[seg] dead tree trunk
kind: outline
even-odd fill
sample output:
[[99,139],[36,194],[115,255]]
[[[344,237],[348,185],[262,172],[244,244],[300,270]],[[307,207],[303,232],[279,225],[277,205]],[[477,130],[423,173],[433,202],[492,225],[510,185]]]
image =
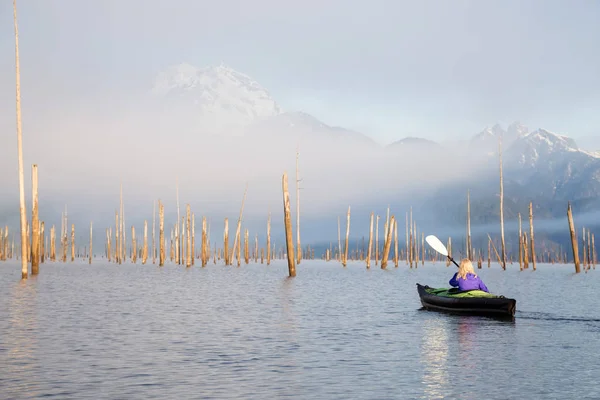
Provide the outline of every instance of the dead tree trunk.
[[165,256],[165,249],[164,226],[164,206],[160,200],[158,200],[159,210],[159,266],[164,266]]
[[[243,198],[239,216],[236,231],[236,235],[234,241],[234,246],[233,251],[236,252],[237,266],[239,267],[241,263],[241,236],[240,238],[241,230],[241,226],[244,206],[247,192],[247,185],[246,187]],[[236,251],[237,248],[237,253]]]
[[501,263],[502,265],[502,269],[505,270],[506,268],[506,250],[505,246],[504,225],[504,212],[503,208],[504,204],[504,198],[503,175],[502,152],[502,136],[499,139],[499,153],[500,175],[500,213],[501,235],[501,243],[502,259]]
[[519,229],[519,242],[518,251],[519,261],[519,265],[521,272],[523,269],[523,237],[522,226],[521,215],[522,214],[518,213]]
[[[44,263],[46,258],[45,253],[47,249],[47,238],[45,234],[45,223],[46,222],[42,221],[40,227],[40,245],[41,249],[40,252],[40,263]],[[0,237],[1,235],[1,228],[0,230]],[[1,244],[1,240],[0,238],[0,242]]]
[[23,164],[22,137],[21,108],[20,85],[20,72],[18,30],[17,15],[16,0],[13,0],[14,27],[15,41],[16,76],[16,105],[17,133],[18,155],[19,188],[20,208],[20,218],[21,240],[21,265],[22,279],[27,279],[28,275],[27,250],[26,213]]
[[155,219],[156,213],[155,206],[156,208],[155,201],[153,201],[153,213],[152,234],[152,261],[153,265],[156,264],[156,251],[155,230],[156,230],[155,223]]
[[292,234],[291,214],[290,209],[290,204],[288,188],[288,184],[287,173],[284,173],[282,179],[283,202],[284,210],[284,221],[286,241],[287,255],[289,276],[292,277],[296,276],[295,263],[294,250],[294,246]]
[[366,268],[369,269],[370,267],[371,254],[373,241],[373,226],[374,214],[372,211],[370,218],[370,228],[368,245],[367,249],[366,262]]
[[39,227],[38,202],[38,169],[36,164],[32,164],[32,220],[31,225],[32,229],[31,246],[31,275],[37,275],[39,272],[39,265],[40,257],[39,252],[40,248]]
[[394,223],[395,217],[392,215],[390,220],[388,224],[387,235],[384,239],[384,245],[382,258],[381,263],[381,269],[385,269],[387,266],[391,244],[392,238],[392,231],[391,227]]
[[567,214],[569,226],[571,241],[572,246],[573,256],[575,267],[575,273],[579,273],[581,272],[580,268],[580,264],[578,248],[578,244],[575,230],[570,202],[568,202]]
[[378,230],[380,216],[378,214],[376,217],[376,229],[375,233],[376,237],[375,242],[375,264],[376,266],[379,265],[379,228]]
[[147,229],[148,225],[146,220],[144,220],[144,239],[143,243],[142,260],[142,264],[146,264],[148,256],[148,240]]
[[73,262],[75,258],[75,231],[74,224],[72,224],[71,235],[71,262]]
[[347,264],[348,251],[349,241],[350,221],[350,206],[349,206],[347,214],[346,234],[345,239],[344,254],[342,263],[345,268]]
[[191,267],[191,255],[192,257],[191,250],[191,215],[190,206],[188,203],[186,206],[186,267]]
[[530,202],[529,205],[529,219],[530,229],[530,233],[531,253],[530,251],[532,262],[532,267],[535,272],[536,268],[536,256],[535,249],[534,236],[533,219],[532,202]]
[[231,264],[229,249],[228,225],[228,218],[225,218],[224,223],[224,242],[223,253],[224,261],[226,266]]
[[267,262],[266,260],[267,265],[270,265],[271,259],[271,238],[270,234],[271,224],[271,214],[270,211],[268,215],[267,228],[267,237],[266,250],[266,254]]
[[92,262],[93,246],[93,223],[91,220],[90,225],[90,234],[89,253],[89,264],[93,263]]
[[208,261],[208,252],[207,248],[208,244],[207,237],[207,223],[206,218],[204,215],[202,218],[202,236],[201,253],[202,261],[201,263],[202,267],[205,267]]
[[132,244],[131,259],[134,264],[136,264],[137,260],[137,242],[135,232],[135,228],[133,225],[131,226]]

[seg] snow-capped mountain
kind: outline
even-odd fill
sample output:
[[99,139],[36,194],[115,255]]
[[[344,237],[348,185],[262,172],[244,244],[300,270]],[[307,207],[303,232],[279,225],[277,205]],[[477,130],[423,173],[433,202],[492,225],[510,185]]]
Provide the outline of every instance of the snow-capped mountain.
[[572,138],[542,129],[538,129],[518,139],[506,152],[506,162],[507,177],[524,188],[530,196],[536,195],[553,199],[565,201],[576,198],[600,197],[600,157],[593,153],[581,150]]
[[557,134],[543,129],[538,129],[516,139],[506,151],[507,156],[519,165],[525,167],[535,167],[540,163],[549,163],[556,162],[558,157],[563,158],[571,153],[585,153],[585,156],[592,156],[591,153],[581,151],[574,140],[566,136]]
[[502,145],[504,149],[512,145],[515,141],[524,136],[528,133],[528,128],[519,122],[512,122],[505,131],[499,123],[491,127],[487,127],[481,132],[473,137],[469,143],[469,147],[472,151],[481,152],[491,155],[492,154],[497,154],[499,147],[499,140],[502,139]]
[[214,124],[224,123],[242,125],[251,123],[259,119],[274,116],[280,114],[282,110],[266,89],[250,77],[224,65],[199,68],[186,63],[174,65],[159,73],[154,82],[152,92],[162,103],[180,111],[184,110],[200,118],[204,118]]

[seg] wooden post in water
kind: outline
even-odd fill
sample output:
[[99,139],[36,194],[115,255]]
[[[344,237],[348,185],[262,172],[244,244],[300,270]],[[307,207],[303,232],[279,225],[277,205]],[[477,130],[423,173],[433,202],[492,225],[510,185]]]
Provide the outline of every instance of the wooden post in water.
[[571,241],[572,246],[573,256],[575,267],[575,273],[581,273],[580,267],[580,263],[579,256],[577,239],[572,215],[572,211],[571,206],[569,201],[568,203],[567,214],[569,226]]
[[132,224],[131,229],[131,237],[132,243],[131,260],[135,265],[137,262],[137,242],[135,232],[135,228]]
[[528,247],[528,243],[527,232],[523,232],[523,238],[522,236],[523,243],[522,248],[523,246],[523,261],[524,259],[523,265],[523,269],[528,269],[529,267],[529,260]]
[[172,259],[173,257],[175,264],[180,264],[180,260],[179,257],[180,253],[179,251],[179,247],[180,239],[179,241],[180,234],[179,230],[180,226],[180,223],[179,218],[175,225],[174,230],[174,236],[172,239],[173,254]]
[[144,239],[143,243],[142,260],[142,264],[146,264],[148,257],[148,238],[147,229],[148,227],[147,220],[144,220]]
[[122,183],[120,183],[120,197],[119,224],[118,228],[120,232],[119,235],[119,264],[126,260],[126,247],[125,234],[124,215],[123,194]]
[[190,205],[186,203],[186,219],[185,223],[186,231],[186,267],[191,267],[191,255],[192,257],[191,248],[191,214]]
[[75,229],[74,224],[72,224],[71,231],[71,262],[74,262],[75,256]]
[[522,226],[521,215],[522,214],[518,213],[519,229],[519,242],[518,251],[519,263],[520,271],[524,270],[523,269],[523,237]]
[[155,224],[155,220],[156,212],[155,207],[156,209],[155,201],[153,201],[153,213],[152,234],[152,261],[153,265],[156,264],[156,248],[155,233],[156,229]]
[[413,235],[414,252],[413,253],[415,257],[415,268],[418,268],[419,259],[418,242],[419,244],[418,237],[417,229],[416,225],[416,221],[413,221],[414,226]]
[[[45,253],[47,249],[47,237],[45,234],[45,222],[41,220],[40,229],[40,263],[44,263],[46,258]],[[1,228],[0,230],[0,237],[1,235]],[[1,244],[1,240],[0,238],[0,242]]]
[[531,255],[532,263],[532,267],[535,272],[536,269],[536,255],[535,251],[534,234],[533,221],[533,217],[532,202],[530,202],[529,205],[529,217],[530,233]]
[[258,235],[256,232],[255,237],[254,255],[254,262],[257,263],[258,263],[259,252],[258,239]]
[[120,257],[120,241],[119,216],[119,212],[115,211],[115,244],[114,255],[115,263],[121,264]]
[[587,264],[587,259],[586,240],[586,231],[585,227],[582,227],[582,249],[583,265],[583,269],[586,270]]
[[597,262],[596,253],[595,247],[594,234],[592,234],[592,264],[594,269]]
[[248,229],[245,229],[244,236],[244,261],[246,265],[249,264],[249,233]]
[[[452,247],[452,241],[450,236],[448,239],[447,246],[448,254],[451,258],[452,257],[451,253]],[[447,256],[446,259],[446,267],[448,267],[449,266],[451,262],[449,258]]]
[[503,270],[506,270],[506,250],[505,246],[504,225],[504,209],[503,211],[504,203],[503,173],[502,152],[502,136],[500,136],[499,141],[499,153],[500,175],[500,213],[501,235],[501,242],[502,260],[501,264]]
[[91,221],[90,224],[90,234],[89,253],[89,262],[90,266],[92,262],[93,248],[93,244],[92,246],[93,240],[93,221]]
[[186,242],[186,220],[185,216],[182,216],[181,219],[180,229],[179,240],[179,254],[180,264],[184,264],[186,260],[185,261],[186,256],[185,252]]
[[56,262],[56,232],[54,224],[51,228],[50,235],[50,260],[54,262],[55,260]]
[[391,244],[392,238],[392,231],[391,227],[394,223],[395,217],[392,215],[387,224],[388,229],[387,230],[387,235],[384,239],[384,245],[382,258],[381,263],[381,269],[386,269],[388,261]]
[[591,233],[590,229],[586,229],[585,235],[586,237],[586,241],[585,239],[586,246],[584,250],[585,254],[584,255],[584,259],[585,257],[587,261],[587,265],[588,269],[590,269],[592,265],[592,248],[591,237]]
[[40,256],[39,252],[40,248],[39,244],[40,240],[38,206],[38,169],[36,164],[32,164],[32,219],[31,226],[32,230],[31,245],[31,275],[37,275],[39,272],[39,266]]
[[224,240],[223,253],[224,261],[226,266],[231,264],[229,249],[228,225],[228,218],[225,218],[224,223]]
[[164,226],[164,206],[160,200],[158,200],[159,210],[159,266],[164,266],[165,256],[165,249]]
[[271,224],[271,213],[270,211],[268,215],[267,228],[267,235],[266,252],[266,256],[267,260],[265,264],[270,265],[271,257],[271,238],[270,234]]
[[344,254],[342,263],[345,268],[347,265],[348,250],[349,242],[350,220],[350,206],[349,206],[347,214],[346,234],[345,239]]
[[17,15],[16,0],[13,0],[13,11],[14,23],[15,45],[16,75],[16,114],[17,134],[18,156],[19,189],[20,207],[20,218],[21,240],[21,265],[22,279],[28,279],[28,274],[27,251],[26,212],[24,182],[22,140],[21,106],[20,87],[20,69],[18,31]]
[[375,265],[377,266],[379,263],[379,231],[378,226],[379,228],[379,221],[380,217],[378,214],[376,217],[376,228],[375,235],[376,233],[375,246]]
[[294,246],[292,234],[291,214],[290,209],[290,204],[288,188],[288,184],[287,173],[284,173],[282,179],[283,202],[284,214],[284,221],[287,253],[289,276],[294,278],[296,275],[295,263],[294,250]]
[[372,250],[373,236],[373,227],[374,213],[372,212],[370,216],[370,224],[369,239],[368,243],[366,259],[365,258],[366,264],[366,268],[369,269],[370,267],[371,254]]
[[236,231],[236,235],[234,241],[234,246],[233,251],[236,252],[236,259],[238,268],[241,264],[241,227],[243,212],[247,192],[248,184],[246,187],[243,198],[239,216]]
[[488,233],[488,237],[491,243],[493,249],[496,255],[498,263],[501,265],[502,265],[501,258],[497,250],[495,245],[491,239],[490,235]]
[[236,235],[237,237],[236,259],[237,265],[239,268],[241,265],[241,231],[240,229],[240,233]]
[[27,234],[27,260],[30,264],[31,260],[31,241],[30,237],[31,233],[31,229],[29,223],[28,221],[26,230]]
[[6,250],[5,237],[5,233],[3,228],[0,228],[0,259],[1,261],[5,261],[7,257]]
[[391,228],[390,223],[390,207],[389,205],[386,212],[385,221],[385,222],[383,230],[383,233],[384,243],[387,238],[388,230]]
[[201,247],[201,263],[202,267],[205,267],[207,263],[209,258],[207,250],[208,243],[207,240],[207,223],[206,218],[204,215],[202,218],[202,235],[201,242],[202,240]]
[[196,254],[195,239],[195,215],[196,214],[192,213],[191,218],[191,265],[195,265]]

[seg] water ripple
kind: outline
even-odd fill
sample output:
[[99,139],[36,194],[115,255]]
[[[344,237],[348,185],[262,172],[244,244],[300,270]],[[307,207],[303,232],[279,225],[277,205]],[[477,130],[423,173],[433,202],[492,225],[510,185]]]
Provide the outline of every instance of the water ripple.
[[339,264],[302,261],[296,279],[287,279],[284,263],[231,267],[210,264],[206,268],[140,265],[43,264],[40,275],[22,283],[17,263],[1,263],[0,268],[0,398],[120,399],[185,398],[219,399],[312,398],[335,399],[413,399],[600,398],[600,387],[596,378],[600,370],[596,355],[600,349],[600,311],[593,306],[598,282],[595,273],[574,275],[566,268],[541,264],[538,271],[484,269],[479,273],[492,291],[518,299],[516,319],[509,322],[480,317],[464,317],[421,310],[414,282],[443,287],[453,272],[440,263],[411,270],[405,267],[366,270],[363,264],[351,263],[344,269]]

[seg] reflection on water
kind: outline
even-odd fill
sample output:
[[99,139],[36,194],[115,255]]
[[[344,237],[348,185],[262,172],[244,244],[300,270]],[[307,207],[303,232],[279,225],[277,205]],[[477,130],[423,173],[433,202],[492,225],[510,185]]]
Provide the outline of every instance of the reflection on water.
[[3,384],[2,395],[35,397],[39,394],[36,389],[36,380],[23,380],[22,377],[32,377],[40,373],[36,355],[37,349],[37,333],[38,327],[36,322],[37,308],[37,287],[35,278],[27,280],[22,280],[12,285],[8,298],[3,300],[7,302],[7,316],[2,315],[2,321],[0,325],[0,374]]
[[444,398],[447,392],[449,381],[448,361],[450,344],[447,329],[447,322],[443,319],[437,316],[428,316],[423,326],[423,338],[421,342],[421,352],[423,355],[422,361],[424,368],[422,381],[427,399],[435,399]]

